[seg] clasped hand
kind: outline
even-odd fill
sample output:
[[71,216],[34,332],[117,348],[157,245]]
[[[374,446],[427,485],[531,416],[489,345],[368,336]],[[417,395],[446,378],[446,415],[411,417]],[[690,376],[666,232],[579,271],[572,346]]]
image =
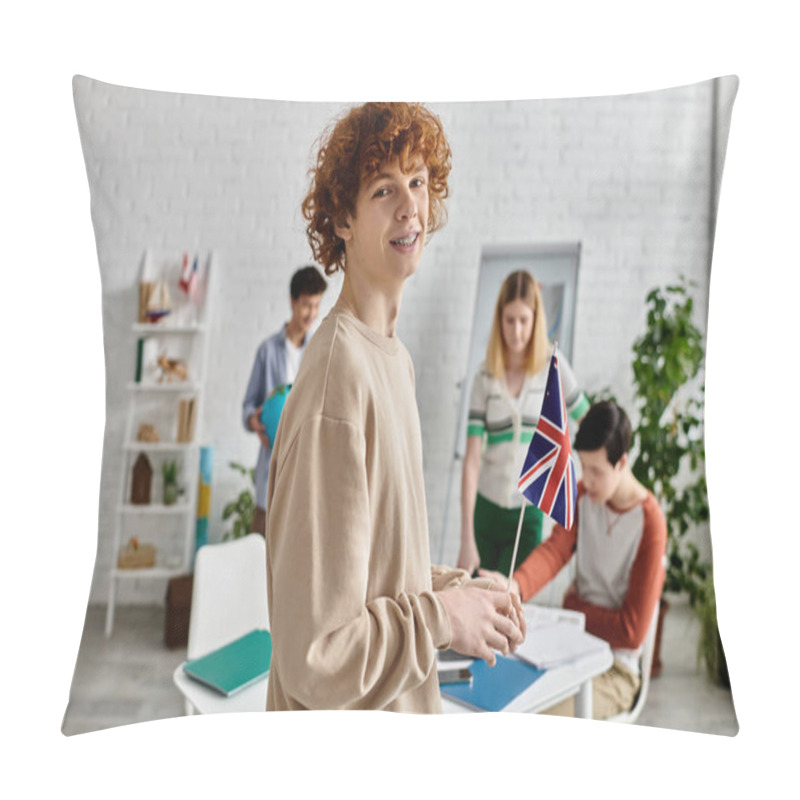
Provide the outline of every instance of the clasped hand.
[[495,650],[505,655],[515,651],[524,640],[526,631],[524,614],[518,596],[492,588],[487,589],[468,586],[440,591],[438,595],[444,604],[451,623],[451,648],[462,654],[483,659],[492,667],[496,662]]

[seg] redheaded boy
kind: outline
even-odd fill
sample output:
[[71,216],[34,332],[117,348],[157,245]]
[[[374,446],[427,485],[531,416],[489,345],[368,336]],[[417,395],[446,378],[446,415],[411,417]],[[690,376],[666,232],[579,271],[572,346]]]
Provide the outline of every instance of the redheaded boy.
[[274,648],[268,691],[267,710],[335,708],[435,712],[441,709],[436,666],[436,650],[449,647],[494,663],[494,650],[507,653],[524,639],[524,623],[508,593],[488,589],[459,570],[431,569],[423,477],[421,437],[411,358],[395,333],[405,280],[416,272],[427,236],[442,226],[451,153],[439,119],[423,106],[403,103],[371,103],[349,110],[322,140],[303,210],[314,258],[330,274],[341,268],[345,274],[339,299],[310,342],[285,407],[273,451],[268,490],[268,600]]

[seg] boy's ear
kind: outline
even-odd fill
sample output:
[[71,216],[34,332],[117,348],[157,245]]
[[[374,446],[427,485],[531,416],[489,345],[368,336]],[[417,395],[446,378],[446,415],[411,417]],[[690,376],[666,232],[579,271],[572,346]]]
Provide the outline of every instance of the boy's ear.
[[334,225],[334,231],[337,237],[345,241],[349,241],[352,234],[349,222],[349,217],[339,223]]
[[628,462],[628,454],[626,451],[618,460],[616,466],[619,470],[623,469],[627,466]]

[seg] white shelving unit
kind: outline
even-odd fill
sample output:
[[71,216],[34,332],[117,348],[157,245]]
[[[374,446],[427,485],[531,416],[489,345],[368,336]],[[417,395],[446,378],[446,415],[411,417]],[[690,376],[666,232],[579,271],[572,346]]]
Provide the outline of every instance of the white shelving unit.
[[[107,637],[112,634],[119,583],[124,581],[163,580],[189,572],[194,554],[200,446],[202,440],[203,402],[207,365],[210,314],[213,296],[213,282],[216,271],[214,252],[209,254],[204,264],[198,264],[198,286],[192,296],[186,295],[178,286],[181,263],[181,253],[158,261],[146,250],[142,261],[141,281],[151,281],[164,277],[171,296],[173,311],[157,322],[137,322],[132,325],[132,343],[137,349],[143,340],[139,379],[127,385],[128,407],[122,450],[122,465],[118,505],[116,509],[105,633]],[[156,547],[156,562],[153,567],[119,568],[118,561],[120,550],[133,538]],[[153,470],[149,504],[132,504],[131,499],[134,465],[141,452],[147,456]],[[179,462],[179,484],[184,491],[173,505],[164,505],[161,465],[172,458]],[[158,382],[155,357],[164,353],[181,358],[188,367],[187,379]],[[177,442],[179,401],[194,397],[194,431],[190,442]],[[143,422],[156,427],[160,439],[156,442],[137,441],[137,431]]]

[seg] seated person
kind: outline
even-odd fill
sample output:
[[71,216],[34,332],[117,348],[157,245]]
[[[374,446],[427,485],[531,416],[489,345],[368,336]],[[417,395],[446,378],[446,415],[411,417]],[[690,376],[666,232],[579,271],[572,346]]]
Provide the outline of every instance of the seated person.
[[[631,709],[641,684],[640,663],[641,650],[665,581],[666,521],[654,495],[635,479],[627,460],[631,441],[631,427],[626,413],[613,402],[601,402],[591,407],[582,421],[573,446],[582,465],[575,519],[570,531],[556,524],[549,539],[535,549],[513,574],[510,588],[526,601],[538,592],[576,555],[576,578],[564,597],[563,607],[585,613],[587,631],[607,641],[614,652],[614,665],[593,681],[594,718],[601,720]],[[574,698],[569,698],[544,713],[574,716]],[[509,582],[499,573],[480,571],[505,588]]]

